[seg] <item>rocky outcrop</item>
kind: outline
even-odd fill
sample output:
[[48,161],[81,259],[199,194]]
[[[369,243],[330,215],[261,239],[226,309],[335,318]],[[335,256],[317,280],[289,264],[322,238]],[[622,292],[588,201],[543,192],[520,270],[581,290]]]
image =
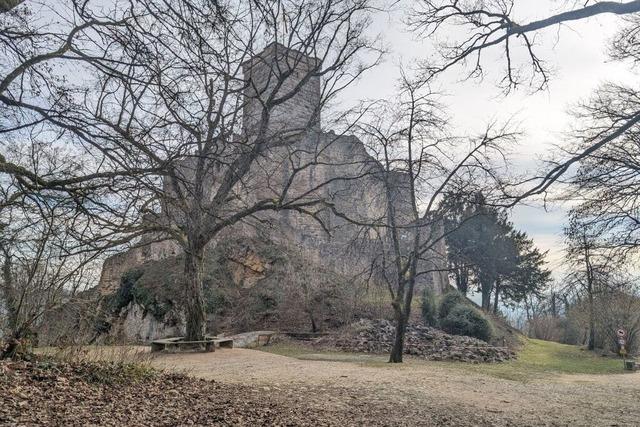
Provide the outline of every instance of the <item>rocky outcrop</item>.
[[[495,347],[483,341],[471,337],[450,335],[434,328],[418,325],[410,325],[407,329],[404,353],[410,355],[421,357],[429,360],[444,361],[459,361],[472,363],[501,362],[517,357],[511,349],[500,347]],[[363,319],[347,328],[343,333],[337,336],[322,338],[317,344],[332,347],[344,351],[370,353],[389,353],[392,346],[395,329],[394,324],[387,320],[367,320]]]
[[114,335],[123,337],[126,342],[134,341],[132,342],[146,343],[155,339],[163,337],[170,337],[183,335],[184,331],[184,322],[182,321],[180,313],[169,313],[162,319],[158,319],[151,313],[145,311],[139,304],[132,303],[123,310],[116,326],[117,330]]
[[101,295],[108,295],[117,292],[123,275],[129,271],[147,262],[165,259],[181,253],[181,250],[175,242],[169,241],[164,241],[160,242],[153,242],[133,248],[125,252],[114,255],[105,260],[102,269],[99,285],[97,289]]

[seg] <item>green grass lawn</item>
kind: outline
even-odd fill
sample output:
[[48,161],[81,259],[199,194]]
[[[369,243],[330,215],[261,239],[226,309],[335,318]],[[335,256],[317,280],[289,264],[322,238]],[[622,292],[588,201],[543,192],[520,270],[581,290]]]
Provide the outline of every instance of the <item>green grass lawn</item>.
[[[433,362],[407,357],[406,365],[419,364],[436,364],[458,370],[462,369],[506,379],[525,382],[540,378],[556,376],[560,374],[620,374],[624,373],[622,360],[606,357],[602,357],[578,347],[546,341],[531,339],[526,339],[521,349],[518,353],[518,359],[502,363],[490,364],[470,364],[451,362]],[[260,348],[260,350],[303,360],[318,360],[355,363],[370,366],[387,366],[388,355],[377,355],[322,351],[293,343],[283,343]]]
[[624,373],[622,360],[608,357],[599,356],[580,347],[533,339],[526,339],[522,348],[518,353],[518,359],[498,364],[464,365],[467,369],[493,376],[512,380],[527,381],[546,376],[554,376],[560,374],[619,374]]

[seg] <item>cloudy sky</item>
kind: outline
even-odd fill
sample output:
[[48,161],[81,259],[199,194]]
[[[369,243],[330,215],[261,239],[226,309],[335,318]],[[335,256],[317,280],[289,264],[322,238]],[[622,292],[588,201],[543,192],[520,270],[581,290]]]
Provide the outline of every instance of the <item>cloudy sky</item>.
[[[626,65],[610,61],[607,55],[608,41],[624,23],[619,17],[609,15],[558,27],[540,33],[537,39],[539,55],[553,67],[552,78],[547,91],[534,93],[525,87],[505,97],[497,85],[504,62],[497,51],[487,56],[484,65],[487,75],[484,81],[460,81],[464,68],[452,68],[440,82],[440,89],[447,95],[442,99],[447,105],[456,135],[473,135],[482,131],[488,122],[495,120],[501,121],[513,119],[525,136],[514,154],[516,168],[520,171],[539,169],[538,160],[567,138],[572,123],[569,108],[587,98],[594,88],[607,80],[633,81],[636,76],[631,73]],[[407,32],[403,22],[403,9],[390,14],[378,14],[371,30],[381,33],[390,52],[384,64],[372,71],[344,95],[345,100],[372,98],[385,98],[393,95],[399,62],[410,66],[433,55],[435,47],[433,40],[420,39],[416,34]],[[550,251],[549,260],[558,277],[561,273],[562,239],[561,234],[565,219],[566,206],[554,205],[546,211],[532,202],[532,206],[519,207],[514,211],[513,219],[517,226],[532,235],[540,248]],[[518,23],[541,18],[562,10],[563,1],[532,0],[519,2],[521,8],[514,11]],[[446,37],[456,37],[455,29],[447,29]]]

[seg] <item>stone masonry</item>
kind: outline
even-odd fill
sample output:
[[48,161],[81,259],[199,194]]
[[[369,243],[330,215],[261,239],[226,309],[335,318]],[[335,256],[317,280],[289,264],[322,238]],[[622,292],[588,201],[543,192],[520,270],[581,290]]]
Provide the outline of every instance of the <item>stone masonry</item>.
[[[248,83],[245,93],[247,98],[243,110],[245,134],[254,133],[263,98],[268,93],[273,81],[271,73],[275,62],[280,67],[295,67],[284,86],[290,89],[299,85],[301,91],[273,110],[268,132],[279,133],[303,129],[291,142],[272,149],[258,161],[245,183],[252,192],[240,194],[237,199],[243,203],[280,196],[283,188],[295,173],[295,181],[287,191],[287,197],[321,198],[333,203],[334,211],[327,209],[316,212],[316,218],[291,210],[259,213],[252,222],[239,223],[224,230],[211,244],[233,236],[253,236],[259,233],[273,241],[295,248],[312,264],[342,274],[352,275],[365,274],[382,251],[380,235],[384,241],[385,230],[382,226],[374,232],[363,228],[353,222],[384,222],[387,210],[387,194],[382,178],[383,170],[379,163],[369,155],[363,143],[357,137],[321,131],[320,114],[321,84],[319,76],[302,81],[308,70],[316,66],[318,60],[287,49],[280,45],[273,44],[243,65],[244,73]],[[147,244],[114,256],[105,261],[99,285],[100,292],[106,294],[114,292],[118,287],[123,273],[145,262],[179,254],[181,250],[174,242],[154,243],[150,237]],[[420,286],[431,286],[439,294],[447,287],[446,262],[446,249],[442,241],[423,260],[424,266],[440,271],[422,275]],[[409,214],[403,174],[397,173],[391,178],[398,184],[392,194],[397,211]],[[425,224],[423,234],[428,237],[440,230],[432,224]]]

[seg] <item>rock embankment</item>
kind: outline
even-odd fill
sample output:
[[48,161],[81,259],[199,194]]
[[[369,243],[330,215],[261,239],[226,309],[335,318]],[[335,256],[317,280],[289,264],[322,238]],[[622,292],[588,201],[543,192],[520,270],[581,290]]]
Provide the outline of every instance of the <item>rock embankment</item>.
[[[485,363],[502,362],[516,357],[515,353],[510,349],[502,347],[495,347],[483,341],[471,337],[450,335],[440,330],[434,328],[412,324],[407,327],[404,353],[430,360],[443,361],[459,361],[471,363]],[[319,345],[332,347],[344,351],[370,353],[388,353],[391,349],[395,332],[395,328],[393,322],[382,320],[361,320],[347,328],[341,335],[323,338],[319,341]]]

